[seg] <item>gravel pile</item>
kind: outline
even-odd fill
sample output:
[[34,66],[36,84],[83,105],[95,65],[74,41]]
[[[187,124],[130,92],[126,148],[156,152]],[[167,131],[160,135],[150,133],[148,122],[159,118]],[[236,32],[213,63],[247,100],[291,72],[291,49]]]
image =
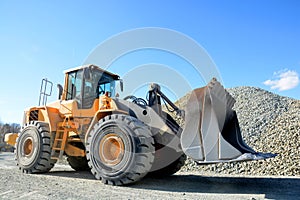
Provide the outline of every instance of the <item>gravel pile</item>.
[[[208,165],[198,165],[190,159],[186,160],[186,164],[181,171],[192,171],[192,170],[225,174],[256,175],[277,175],[300,176],[300,145],[299,141],[300,137],[300,100],[283,97],[261,89],[252,87],[236,87],[227,90],[236,100],[234,108],[237,113],[243,137],[246,143],[255,150],[259,152],[270,152],[279,154],[276,158],[257,161],[233,163],[223,163]],[[188,94],[175,103],[183,110],[190,94]],[[180,125],[183,126],[183,121],[179,121]]]

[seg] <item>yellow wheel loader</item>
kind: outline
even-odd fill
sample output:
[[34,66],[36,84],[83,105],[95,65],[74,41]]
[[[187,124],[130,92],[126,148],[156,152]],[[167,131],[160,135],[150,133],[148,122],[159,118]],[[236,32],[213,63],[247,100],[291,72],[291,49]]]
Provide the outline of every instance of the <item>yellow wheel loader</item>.
[[[200,164],[264,159],[274,157],[274,154],[256,152],[245,144],[242,138],[236,114],[232,108],[235,101],[217,80],[213,79],[207,86],[193,90],[185,111],[181,110],[172,103],[161,90],[159,84],[151,84],[146,99],[129,96],[122,99],[117,96],[115,85],[119,80],[121,91],[123,87],[122,79],[117,75],[104,70],[94,65],[86,65],[65,71],[65,80],[64,87],[58,84],[59,99],[52,103],[46,104],[47,98],[51,93],[53,84],[46,79],[42,81],[39,106],[29,108],[25,111],[23,126],[19,134],[6,134],[6,142],[15,146],[15,159],[20,170],[25,173],[47,173],[64,154],[73,170],[90,170],[96,179],[102,180],[103,183],[113,185],[123,185],[133,183],[139,180],[147,174],[160,177],[174,174],[183,166],[187,155]],[[185,126],[181,128],[170,115],[162,110],[162,101],[166,103],[170,109],[185,120]]]

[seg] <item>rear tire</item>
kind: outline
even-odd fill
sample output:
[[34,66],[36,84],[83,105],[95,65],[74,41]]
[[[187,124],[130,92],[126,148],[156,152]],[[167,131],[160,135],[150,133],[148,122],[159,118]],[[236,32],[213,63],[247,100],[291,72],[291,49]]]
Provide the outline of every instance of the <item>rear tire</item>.
[[51,137],[49,131],[49,127],[47,123],[35,121],[31,121],[25,125],[19,134],[16,142],[15,149],[15,159],[20,170],[25,173],[41,173],[48,172],[54,165],[56,161],[51,159]]
[[120,114],[114,114],[105,117],[98,122],[88,136],[86,150],[87,148],[87,155],[88,163],[95,178],[103,181],[103,183],[113,185],[123,185],[133,183],[139,180],[143,177],[150,171],[154,158],[154,153],[155,149],[154,144],[154,140],[149,129],[145,124],[133,117]]
[[90,169],[88,165],[88,162],[85,156],[83,157],[72,156],[68,156],[67,160],[70,166],[76,171],[89,171]]

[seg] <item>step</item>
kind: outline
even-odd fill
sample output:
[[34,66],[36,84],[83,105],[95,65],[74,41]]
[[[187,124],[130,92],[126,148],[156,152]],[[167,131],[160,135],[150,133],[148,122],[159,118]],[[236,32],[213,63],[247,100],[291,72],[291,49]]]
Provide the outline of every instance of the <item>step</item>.
[[64,149],[60,148],[54,147],[56,148],[52,148],[52,150],[57,150],[55,151],[59,150],[59,151]]

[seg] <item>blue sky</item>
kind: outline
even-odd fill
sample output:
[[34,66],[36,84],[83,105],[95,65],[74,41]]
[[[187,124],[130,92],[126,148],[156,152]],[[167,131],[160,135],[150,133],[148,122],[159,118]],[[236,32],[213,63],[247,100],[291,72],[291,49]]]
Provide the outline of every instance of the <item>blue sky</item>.
[[[299,84],[300,64],[300,1],[257,0],[199,1],[83,1],[16,1],[2,0],[0,4],[0,64],[1,70],[0,121],[21,123],[24,108],[38,104],[38,99],[41,79],[46,77],[55,83],[63,83],[63,70],[81,65],[92,51],[102,42],[108,38],[121,32],[137,28],[148,27],[160,27],[174,30],[186,35],[193,39],[207,51],[220,71],[225,87],[252,86],[263,88],[281,95],[300,99],[300,88]],[[151,63],[160,63],[174,66],[179,69],[188,64],[172,55],[162,52],[150,51],[124,56],[114,64],[113,72],[123,75],[126,68],[121,68],[122,65],[135,66]],[[194,87],[198,83],[192,83]]]

